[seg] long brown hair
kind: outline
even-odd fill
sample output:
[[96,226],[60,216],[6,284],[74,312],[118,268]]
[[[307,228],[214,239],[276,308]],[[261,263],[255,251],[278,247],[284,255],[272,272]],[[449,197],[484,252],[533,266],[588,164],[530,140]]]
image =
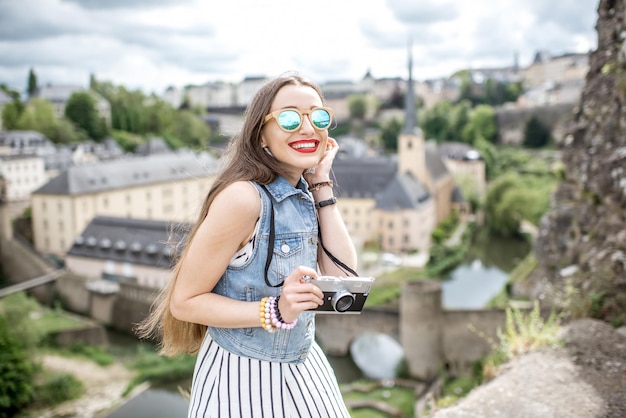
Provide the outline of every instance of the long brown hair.
[[226,152],[222,158],[225,163],[216,178],[203,203],[197,220],[182,244],[183,249],[173,268],[171,277],[167,285],[158,294],[146,319],[137,325],[136,332],[140,338],[159,337],[160,354],[171,356],[184,353],[194,353],[198,351],[207,329],[205,325],[180,321],[173,317],[170,310],[170,299],[180,269],[181,263],[185,256],[187,245],[194,237],[200,225],[207,215],[210,206],[216,196],[229,185],[236,181],[251,180],[263,184],[269,184],[280,175],[285,174],[283,166],[274,158],[262,150],[261,133],[265,116],[269,113],[274,99],[279,90],[286,85],[304,85],[315,89],[323,102],[323,96],[319,87],[311,81],[294,73],[280,76],[268,82],[259,89],[246,111],[243,125],[239,133],[232,138]]

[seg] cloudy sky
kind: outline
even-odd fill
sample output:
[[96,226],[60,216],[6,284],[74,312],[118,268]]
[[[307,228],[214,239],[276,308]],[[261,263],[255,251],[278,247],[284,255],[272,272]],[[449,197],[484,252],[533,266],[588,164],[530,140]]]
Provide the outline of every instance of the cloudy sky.
[[537,50],[546,50],[555,55],[571,52],[584,52],[597,47],[596,24],[598,0],[316,0],[312,1],[270,0],[0,0],[0,82],[20,91],[25,89],[29,69],[33,68],[40,83],[88,85],[89,74],[128,88],[161,94],[168,85],[181,86],[220,80],[238,82],[249,76],[274,76],[286,71],[297,70],[321,83],[331,80],[359,81],[369,68],[374,77],[406,77],[407,45],[412,38],[415,78],[420,80],[448,76],[460,69],[511,65],[517,53],[521,67],[528,66]]

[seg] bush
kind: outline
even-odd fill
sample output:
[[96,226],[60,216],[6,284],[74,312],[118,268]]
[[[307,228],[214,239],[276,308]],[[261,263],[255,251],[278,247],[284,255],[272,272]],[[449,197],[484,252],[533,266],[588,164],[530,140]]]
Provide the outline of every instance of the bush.
[[538,301],[535,301],[533,309],[529,312],[524,312],[518,308],[510,307],[506,308],[506,327],[504,331],[498,330],[498,343],[494,345],[494,349],[484,364],[483,375],[486,379],[493,377],[498,366],[511,360],[543,346],[559,346],[561,342],[558,337],[561,318],[553,312],[546,320],[542,319]]
[[36,326],[32,318],[33,314],[41,313],[41,307],[34,299],[29,297],[23,292],[19,292],[14,294],[7,296],[0,301],[0,313],[5,319],[8,324],[11,324],[11,334],[19,343],[24,350],[29,351],[35,349],[43,338],[43,332],[40,328]]
[[37,404],[43,406],[53,406],[72,399],[76,399],[82,395],[84,391],[84,387],[81,381],[70,373],[56,372],[44,374],[41,382],[36,385],[37,400]]
[[13,336],[9,330],[8,322],[5,317],[0,315],[0,418],[7,418],[12,416],[23,408],[32,400],[34,391],[33,387],[33,383],[36,366],[31,362],[22,345],[15,336]]
[[526,124],[524,134],[524,140],[523,142],[524,146],[532,148],[539,148],[544,146],[550,143],[551,137],[551,132],[536,116],[532,116]]

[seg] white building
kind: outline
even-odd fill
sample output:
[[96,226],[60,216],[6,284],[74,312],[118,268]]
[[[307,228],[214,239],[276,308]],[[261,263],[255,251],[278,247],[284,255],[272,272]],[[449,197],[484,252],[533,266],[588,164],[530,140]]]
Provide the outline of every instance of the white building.
[[0,155],[0,201],[7,202],[24,201],[29,199],[32,192],[46,183],[47,179],[45,172],[44,162],[43,158],[33,154],[16,154],[14,155]]
[[162,154],[71,167],[32,193],[32,225],[36,250],[44,254],[65,255],[75,239],[95,216],[105,216],[176,222],[185,222],[194,219],[216,173],[217,161],[209,154],[182,153]]
[[186,228],[185,224],[178,225],[168,222],[98,216],[91,221],[75,240],[65,258],[65,265],[68,270],[92,281],[102,280],[112,282],[129,281],[146,287],[155,289],[165,287],[171,276],[171,268],[177,244],[180,240]]

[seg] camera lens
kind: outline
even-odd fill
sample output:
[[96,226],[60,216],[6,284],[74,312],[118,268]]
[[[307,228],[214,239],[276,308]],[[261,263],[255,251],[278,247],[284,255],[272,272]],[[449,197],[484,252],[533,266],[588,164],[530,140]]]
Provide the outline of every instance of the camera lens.
[[331,300],[332,305],[335,311],[340,312],[344,312],[348,310],[352,305],[355,299],[353,294],[346,290],[341,290],[336,292],[333,296]]

